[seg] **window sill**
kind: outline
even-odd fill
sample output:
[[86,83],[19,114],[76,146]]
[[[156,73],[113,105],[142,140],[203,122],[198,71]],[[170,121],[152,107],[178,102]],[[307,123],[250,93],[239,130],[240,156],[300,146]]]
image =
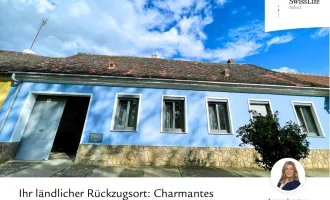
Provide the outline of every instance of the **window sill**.
[[307,135],[308,138],[327,138],[324,136],[309,136]]
[[136,130],[110,130],[110,132],[139,132]]
[[212,135],[234,135],[234,133],[230,133],[216,132],[210,132],[207,134]]
[[159,133],[168,134],[187,134],[187,132],[173,132],[163,131]]
[[307,137],[312,138],[327,138],[323,135],[317,136],[311,136],[307,134],[309,133],[305,132],[303,132],[301,133],[307,135]]

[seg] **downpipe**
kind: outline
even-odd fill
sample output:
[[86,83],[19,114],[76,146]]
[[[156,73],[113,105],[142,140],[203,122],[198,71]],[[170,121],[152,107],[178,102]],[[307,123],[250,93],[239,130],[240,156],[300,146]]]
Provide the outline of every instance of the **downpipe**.
[[0,135],[1,135],[3,128],[6,122],[10,112],[12,108],[17,97],[22,85],[22,83],[16,79],[15,74],[14,72],[11,77],[11,79],[15,82],[13,83],[17,83],[18,85],[16,89],[12,99],[8,108],[7,109],[6,113],[0,125]]

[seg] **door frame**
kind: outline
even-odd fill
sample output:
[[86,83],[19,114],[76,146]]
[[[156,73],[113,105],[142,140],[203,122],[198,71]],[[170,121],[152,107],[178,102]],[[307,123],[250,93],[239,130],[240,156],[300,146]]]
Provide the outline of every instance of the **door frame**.
[[10,142],[20,142],[22,137],[29,118],[32,112],[32,110],[36,101],[37,97],[41,95],[50,96],[59,96],[78,97],[90,97],[90,99],[85,119],[84,124],[81,135],[80,143],[80,145],[83,139],[83,133],[84,133],[89,114],[90,109],[93,96],[93,93],[83,93],[57,92],[37,91],[30,91],[25,101],[23,106],[19,117],[17,121],[12,135],[10,139]]

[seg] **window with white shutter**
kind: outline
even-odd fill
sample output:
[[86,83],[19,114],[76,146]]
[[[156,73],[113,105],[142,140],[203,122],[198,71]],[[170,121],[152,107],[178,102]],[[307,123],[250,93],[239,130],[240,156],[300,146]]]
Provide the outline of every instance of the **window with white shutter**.
[[249,100],[249,105],[250,109],[248,110],[252,111],[256,111],[251,113],[253,119],[260,114],[263,116],[265,116],[272,113],[270,105],[270,102],[267,100]]

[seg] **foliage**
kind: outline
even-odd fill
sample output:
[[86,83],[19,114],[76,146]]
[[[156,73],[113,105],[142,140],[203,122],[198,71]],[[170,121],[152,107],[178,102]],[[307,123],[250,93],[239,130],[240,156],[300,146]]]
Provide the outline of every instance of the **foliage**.
[[254,112],[253,115],[255,116],[253,120],[251,119],[249,124],[243,126],[238,129],[237,132],[238,133],[237,137],[240,137],[242,142],[239,146],[250,145],[254,146],[255,150],[259,153],[260,157],[256,157],[255,161],[258,166],[270,171],[274,164],[279,160],[283,158],[293,158],[299,160],[307,157],[309,153],[309,143],[306,139],[307,135],[301,133],[299,125],[290,121],[285,124],[287,125],[280,127],[278,116],[278,112],[275,112],[275,114],[268,114],[267,116],[263,116]]

